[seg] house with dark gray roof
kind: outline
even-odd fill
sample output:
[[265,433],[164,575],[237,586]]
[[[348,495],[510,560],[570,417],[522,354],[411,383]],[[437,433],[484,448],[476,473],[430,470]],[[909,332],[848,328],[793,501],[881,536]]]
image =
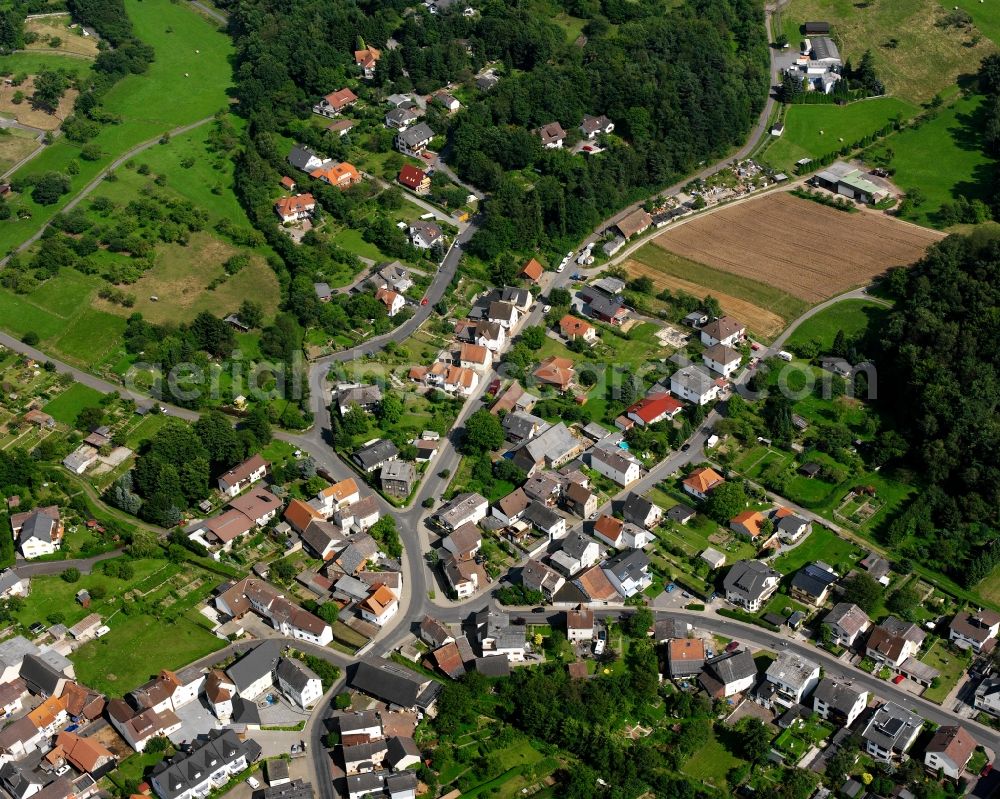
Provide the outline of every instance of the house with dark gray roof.
[[323,693],[321,680],[305,663],[298,660],[286,657],[281,659],[275,671],[275,680],[279,690],[303,709],[312,708],[322,697]]
[[226,669],[226,673],[235,685],[240,696],[248,700],[253,700],[265,690],[273,685],[273,675],[281,656],[282,644],[275,640],[265,640]]
[[781,578],[780,574],[762,562],[755,560],[743,560],[734,564],[724,578],[724,588],[727,601],[750,612],[757,612],[777,590]]
[[320,168],[331,161],[331,159],[321,157],[309,147],[304,145],[296,145],[291,150],[287,158],[289,164],[295,168],[308,173]]
[[746,691],[753,687],[757,679],[757,668],[750,651],[745,649],[708,659],[699,678],[700,685],[714,698],[726,698]]
[[620,553],[606,562],[603,567],[604,572],[615,589],[624,597],[631,597],[645,590],[653,582],[649,571],[650,563],[648,556],[641,550],[634,549]]
[[370,473],[380,468],[386,463],[398,458],[399,454],[398,448],[392,441],[385,439],[380,439],[358,449],[353,453],[352,458],[357,465],[365,472]]
[[427,123],[421,122],[398,133],[395,138],[397,149],[404,154],[419,158],[436,135]]
[[812,705],[815,712],[824,719],[832,722],[839,727],[850,727],[867,706],[869,695],[867,691],[856,689],[850,684],[827,677],[819,682],[813,694]]
[[899,758],[908,751],[921,731],[924,719],[893,702],[888,702],[879,707],[869,721],[862,734],[866,753],[874,759],[885,762],[890,762]]
[[644,496],[630,492],[625,501],[622,511],[625,520],[643,528],[651,529],[657,526],[662,518],[662,510]]
[[819,607],[825,603],[832,587],[840,576],[827,564],[818,561],[802,567],[793,577],[790,588],[792,596],[800,601]]
[[45,697],[59,696],[67,681],[67,676],[37,655],[26,655],[23,660],[20,671],[20,676],[25,682],[31,693]]
[[231,729],[211,731],[206,739],[195,741],[187,752],[180,752],[156,765],[150,782],[159,799],[198,799],[219,788],[259,759],[261,752],[260,746],[252,740],[241,741]]
[[408,669],[383,660],[362,660],[348,668],[348,684],[353,688],[388,704],[391,708],[428,710],[432,707],[442,687],[438,682],[420,677]]

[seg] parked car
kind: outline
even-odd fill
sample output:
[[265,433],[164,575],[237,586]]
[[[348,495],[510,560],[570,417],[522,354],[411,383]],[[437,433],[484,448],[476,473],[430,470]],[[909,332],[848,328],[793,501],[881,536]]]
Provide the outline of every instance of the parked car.
[[676,591],[676,586],[674,583],[670,583],[666,588],[667,593],[672,593],[675,589]]
[[691,446],[690,443],[684,443],[681,447],[681,452],[685,452],[689,451]]
[[261,784],[255,777],[251,776],[246,779],[247,786],[248,785],[254,790],[261,788]]
[[993,768],[993,763],[987,763],[983,768],[980,773],[980,777],[986,777],[992,772]]
[[421,303],[421,306],[426,306],[428,303],[428,299],[426,296],[421,299],[420,305]]
[[551,306],[547,304],[543,306],[543,313],[547,313],[551,311]]
[[740,645],[740,642],[734,640],[727,644],[724,651],[727,653],[733,652],[739,649]]

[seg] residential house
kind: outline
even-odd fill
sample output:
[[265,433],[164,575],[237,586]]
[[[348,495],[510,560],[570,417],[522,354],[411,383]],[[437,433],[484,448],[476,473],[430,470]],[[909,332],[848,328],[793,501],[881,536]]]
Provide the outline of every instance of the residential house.
[[567,391],[572,383],[575,375],[574,366],[571,360],[553,355],[544,359],[534,371],[533,376],[540,383],[556,387],[561,391]]
[[414,285],[408,269],[397,260],[383,265],[369,277],[369,284],[374,288],[388,288],[402,295]]
[[339,138],[348,134],[352,130],[356,123],[352,120],[346,119],[338,119],[325,127],[328,132],[337,134]]
[[313,285],[315,293],[320,302],[330,302],[333,296],[333,291],[327,282],[315,282]]
[[687,638],[691,630],[691,624],[681,617],[674,615],[666,615],[657,620],[654,625],[653,636],[654,642],[661,644],[673,639],[682,639]]
[[954,780],[958,780],[963,774],[976,749],[977,742],[964,727],[956,725],[947,725],[938,728],[925,750],[924,765],[933,774],[941,773]]
[[232,729],[212,730],[206,738],[193,741],[187,750],[180,751],[156,765],[149,782],[159,799],[202,799],[213,791],[217,791],[259,759],[261,752],[260,746],[251,739],[241,741]]
[[407,461],[401,461],[397,459],[386,463],[381,468],[379,478],[383,491],[392,496],[400,498],[408,497],[418,479],[414,465]]
[[525,626],[512,624],[510,614],[486,608],[475,614],[475,625],[483,656],[488,657],[505,655],[510,663],[524,661],[527,644]]
[[617,601],[621,598],[619,593],[599,564],[585,571],[573,580],[574,584],[590,602],[602,602]]
[[14,760],[20,760],[29,754],[37,750],[42,740],[39,731],[26,715],[4,727],[0,733],[0,763],[7,764]]
[[598,116],[584,115],[581,123],[579,127],[582,135],[588,139],[593,140],[599,135],[605,134],[610,134],[615,128],[614,123],[606,116],[602,115]]
[[606,561],[603,566],[603,570],[609,580],[622,597],[628,598],[642,592],[651,585],[652,579],[649,569],[650,563],[649,559],[643,551],[635,549],[623,552]]
[[949,640],[960,648],[969,649],[977,653],[993,649],[1000,625],[1000,614],[993,611],[980,609],[975,611],[961,611],[951,621],[949,627]]
[[641,463],[625,450],[616,448],[606,449],[598,447],[593,449],[590,453],[590,464],[591,468],[610,479],[620,486],[626,486],[638,479],[642,473]]
[[431,178],[425,171],[408,164],[402,167],[397,177],[397,182],[401,185],[417,194],[422,196],[428,194],[431,188]]
[[522,519],[530,524],[536,529],[547,536],[550,541],[566,535],[566,521],[564,517],[542,503],[538,502],[531,502],[522,514]]
[[33,771],[17,763],[7,762],[0,769],[0,784],[12,799],[25,799],[41,792],[43,784]]
[[[322,490],[317,495],[320,505],[319,509],[323,515],[328,516],[359,501],[362,498],[355,478],[346,478]],[[381,395],[379,391],[379,400]]]
[[259,454],[255,454],[218,477],[218,488],[225,496],[234,497],[253,484],[261,480],[266,475],[269,465]]
[[[374,495],[369,495],[352,504],[334,512],[333,520],[345,530],[350,530],[356,533],[364,533],[377,523],[380,517],[379,507]],[[358,544],[362,539],[356,536],[353,540],[352,545]]]
[[344,190],[362,181],[362,176],[354,166],[346,162],[328,164],[314,170],[310,173],[311,177],[339,189]]
[[354,51],[354,57],[356,66],[360,69],[364,78],[371,80],[374,76],[376,67],[381,55],[381,50],[369,46],[361,50]]
[[992,715],[995,717],[1000,717],[1000,678],[988,678],[983,680],[976,689],[974,697],[974,707],[978,710]]
[[363,534],[354,538],[348,546],[335,556],[333,562],[344,574],[355,575],[365,570],[369,564],[377,563],[379,557],[378,544],[369,534]]
[[434,131],[423,121],[397,133],[395,140],[396,149],[404,154],[419,159],[435,136]]
[[710,322],[702,327],[700,333],[702,343],[709,348],[721,344],[727,347],[732,347],[742,341],[746,333],[746,326],[729,316],[723,316]]
[[500,325],[496,323],[485,322],[481,322],[474,326],[474,342],[485,347],[495,353],[500,351],[503,347],[507,339],[506,330]]
[[796,653],[782,652],[768,667],[765,673],[765,679],[776,687],[771,700],[785,707],[789,707],[801,703],[813,690],[818,685],[820,677],[820,665]]
[[117,766],[117,760],[114,754],[97,740],[96,736],[88,737],[81,736],[74,732],[64,730],[58,733],[55,742],[55,749],[67,762],[80,772],[89,774],[95,779],[99,779]]
[[479,577],[481,568],[472,561],[457,558],[452,555],[443,559],[443,571],[448,583],[459,599],[470,597],[479,589],[480,585]]
[[454,531],[466,524],[477,524],[486,517],[489,507],[489,501],[477,493],[464,493],[456,496],[448,503],[438,511],[435,517],[438,523],[445,529],[449,531]]
[[374,413],[378,408],[383,397],[382,392],[379,386],[372,384],[370,385],[344,385],[338,388],[336,395],[337,406],[341,416],[345,415],[352,406],[356,405],[368,413]]
[[571,643],[585,642],[593,639],[595,632],[595,618],[593,610],[582,605],[578,605],[577,607],[566,612],[566,618],[567,640]]
[[473,370],[482,373],[489,370],[492,367],[493,359],[491,351],[482,345],[467,343],[462,343],[460,346],[458,364],[461,368]]
[[419,115],[409,108],[403,107],[398,107],[390,110],[385,114],[384,121],[386,127],[392,129],[404,131],[411,125],[419,119]]
[[486,316],[488,321],[494,323],[498,324],[508,332],[516,326],[520,317],[518,309],[512,302],[494,301],[489,304]]
[[342,738],[359,738],[378,739],[383,737],[383,728],[378,711],[372,710],[365,710],[363,711],[347,711],[336,716],[337,724]]
[[846,648],[852,648],[861,635],[871,627],[872,622],[862,609],[853,603],[840,602],[836,604],[827,615],[823,618],[822,622],[830,631],[834,643]]
[[480,552],[482,544],[482,535],[475,523],[465,523],[442,540],[442,545],[445,550],[455,557],[461,560],[471,560]]
[[682,481],[682,484],[685,492],[701,500],[706,500],[710,492],[719,485],[725,482],[723,477],[709,467],[701,467],[691,472],[689,476]]
[[505,433],[505,439],[516,446],[520,446],[536,437],[548,429],[550,425],[543,419],[528,413],[514,411],[505,415],[501,423]]
[[365,600],[358,605],[362,618],[371,623],[383,627],[398,611],[398,598],[391,590],[384,585],[378,585]]
[[385,306],[388,317],[392,318],[404,308],[406,303],[404,297],[398,293],[390,289],[382,288],[378,288],[375,293],[375,298],[381,302]]
[[785,508],[778,508],[774,514],[775,526],[775,531],[782,542],[791,544],[799,540],[802,536],[811,532],[811,523]]
[[40,428],[52,429],[56,426],[56,422],[52,416],[37,409],[31,409],[24,414],[23,420]]
[[642,549],[654,540],[655,536],[647,530],[629,522],[625,522],[606,514],[599,517],[595,523],[593,534],[598,538],[618,550],[635,549]]
[[650,395],[639,400],[626,409],[626,416],[640,426],[649,426],[665,420],[673,420],[678,413],[683,409],[683,404],[673,397],[665,393]]
[[308,193],[279,198],[274,204],[275,211],[283,223],[289,223],[309,218],[313,213],[316,207],[316,202],[312,194]]
[[517,287],[505,286],[498,293],[494,291],[491,296],[498,297],[498,301],[511,304],[515,306],[521,315],[530,310],[533,303],[533,297],[529,290]]
[[697,515],[695,509],[683,503],[679,503],[670,507],[667,511],[666,515],[669,520],[681,525],[687,525],[689,521]]
[[580,532],[576,532],[569,535],[563,543],[562,548],[553,554],[550,559],[551,563],[570,577],[597,564],[601,554],[599,545],[596,541]]
[[521,582],[525,589],[543,593],[548,600],[565,585],[565,578],[549,566],[537,560],[529,559],[521,569]]
[[670,640],[667,645],[667,669],[670,679],[688,678],[699,674],[703,669],[706,659],[706,648],[703,639],[683,637]]
[[540,137],[543,147],[547,149],[561,149],[567,134],[558,121],[545,124],[534,132]]
[[713,698],[726,698],[743,693],[752,688],[757,679],[757,667],[749,650],[744,649],[717,656],[706,661],[702,672],[699,676],[699,682],[703,688]]
[[559,422],[524,444],[514,453],[513,462],[530,477],[541,467],[552,469],[558,468],[576,456],[583,448],[582,442],[575,438],[563,422]]
[[867,706],[869,695],[868,691],[856,689],[850,684],[826,677],[819,682],[813,694],[813,709],[817,715],[839,727],[851,727]]
[[84,443],[77,448],[63,459],[62,464],[66,469],[75,474],[80,475],[84,474],[87,470],[97,462],[100,453],[94,447]]
[[623,505],[623,516],[626,521],[650,531],[661,523],[663,513],[662,509],[643,496],[630,491]]
[[313,106],[313,113],[330,118],[337,116],[345,109],[355,104],[358,99],[351,89],[347,88],[342,88],[323,97],[318,103]]
[[492,504],[492,516],[496,517],[503,525],[514,525],[521,517],[531,502],[523,488],[517,488],[509,494]]
[[908,658],[916,658],[927,635],[916,624],[904,621],[894,616],[891,616],[873,628],[866,644],[866,655],[876,662],[897,670]]
[[454,636],[449,629],[449,628],[439,621],[429,616],[424,616],[419,626],[419,636],[425,643],[434,648],[438,648],[455,640]]
[[387,439],[378,439],[356,450],[352,455],[352,459],[364,472],[371,473],[380,468],[386,463],[397,459],[399,455],[398,449],[394,443]]
[[530,476],[521,489],[529,500],[539,501],[549,507],[555,507],[562,494],[562,485],[553,474],[546,473],[540,473]]
[[683,399],[698,405],[705,405],[717,399],[721,389],[720,385],[702,367],[695,365],[690,365],[679,370],[671,376],[670,389],[672,394]]
[[217,608],[232,619],[239,619],[251,610],[269,621],[273,627],[284,635],[324,646],[332,640],[332,631],[329,624],[287,599],[272,586],[254,578],[244,578],[216,597],[215,602]]
[[13,536],[18,543],[25,560],[55,553],[60,547],[64,531],[64,526],[58,506],[52,505],[10,515],[10,520]]
[[138,752],[142,752],[150,740],[159,736],[168,737],[181,728],[182,722],[172,710],[156,711],[152,709],[137,712],[122,699],[113,699],[107,704],[108,715],[112,725],[130,746]]
[[822,562],[818,561],[805,566],[794,574],[790,587],[790,592],[793,598],[816,607],[821,607],[826,601],[832,587],[840,576],[830,566]]
[[723,344],[716,344],[702,351],[703,364],[708,368],[720,374],[724,377],[729,377],[739,367],[742,360],[742,354],[737,350]]
[[441,90],[433,94],[433,100],[449,112],[453,112],[459,110],[461,104],[457,98],[445,91]]
[[924,719],[893,702],[889,702],[879,707],[868,722],[862,733],[865,752],[874,759],[885,762],[895,761],[908,751],[921,731]]
[[578,292],[577,297],[583,304],[583,311],[592,318],[596,319],[612,326],[619,327],[628,319],[629,311],[624,305],[624,299],[618,295],[610,297],[589,287]]
[[598,509],[598,495],[580,483],[570,482],[563,493],[563,501],[566,508],[577,516],[583,519],[589,519]]
[[589,323],[570,314],[566,314],[562,318],[559,323],[560,334],[568,340],[573,341],[579,339],[589,343],[594,342],[597,338],[597,331],[595,327]]
[[761,561],[753,560],[743,560],[735,563],[724,578],[724,588],[727,601],[751,613],[757,613],[777,590],[781,575]]
[[289,164],[299,170],[308,173],[330,162],[331,159],[321,157],[310,148],[304,145],[296,145],[291,150],[287,158]]
[[625,240],[647,231],[652,224],[652,218],[650,214],[640,207],[627,215],[613,226]]
[[421,763],[421,756],[420,751],[411,737],[393,736],[387,739],[387,747],[386,762],[389,767],[395,771],[403,771]]
[[409,224],[409,234],[412,245],[420,249],[428,250],[443,242],[443,233],[440,227],[433,222],[425,220],[415,220]]
[[332,559],[337,549],[344,544],[345,534],[339,526],[330,522],[317,519],[310,522],[306,528],[301,534],[301,539],[307,550],[313,555],[324,561]]

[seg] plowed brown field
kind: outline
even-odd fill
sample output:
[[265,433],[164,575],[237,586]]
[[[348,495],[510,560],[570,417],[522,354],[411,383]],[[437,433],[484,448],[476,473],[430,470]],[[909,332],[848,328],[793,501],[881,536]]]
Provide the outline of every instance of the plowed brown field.
[[679,225],[657,236],[653,243],[671,252],[718,269],[766,283],[811,303],[816,303],[864,284],[891,267],[908,265],[918,260],[929,246],[944,237],[939,232],[914,226],[877,213],[847,213],[783,192],[766,195],[756,200],[740,203]]

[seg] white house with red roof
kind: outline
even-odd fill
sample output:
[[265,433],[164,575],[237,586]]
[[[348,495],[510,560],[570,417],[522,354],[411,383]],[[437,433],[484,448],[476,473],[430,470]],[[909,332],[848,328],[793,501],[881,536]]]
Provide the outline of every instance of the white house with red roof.
[[350,88],[342,88],[323,97],[318,103],[313,106],[313,113],[330,118],[337,116],[343,110],[357,102],[358,98]]
[[313,195],[306,193],[278,199],[274,205],[275,211],[283,223],[289,223],[309,218],[313,213],[316,207],[316,203]]
[[648,426],[664,420],[671,420],[683,409],[683,403],[666,393],[648,396],[636,402],[626,410],[627,417],[642,426]]
[[401,294],[386,288],[379,288],[375,294],[376,299],[380,300],[386,307],[387,313],[390,318],[394,316],[405,307],[405,300]]

